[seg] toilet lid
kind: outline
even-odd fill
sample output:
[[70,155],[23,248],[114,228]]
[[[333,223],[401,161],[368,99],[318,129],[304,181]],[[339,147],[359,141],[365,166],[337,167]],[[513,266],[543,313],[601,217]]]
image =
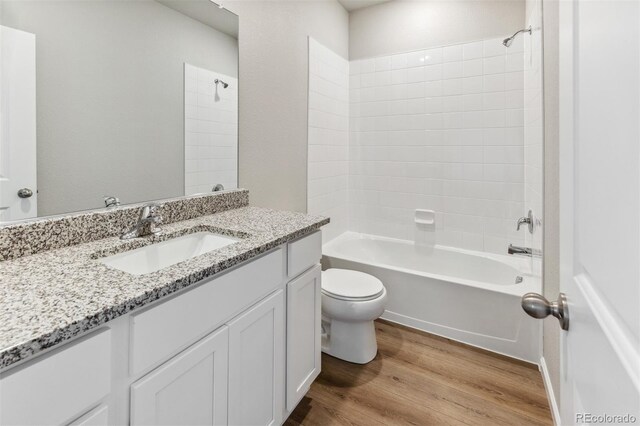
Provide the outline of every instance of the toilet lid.
[[380,280],[368,274],[362,272],[335,268],[332,268],[322,272],[322,281],[321,288],[324,293],[334,298],[346,300],[371,300],[377,298],[384,290],[384,286]]

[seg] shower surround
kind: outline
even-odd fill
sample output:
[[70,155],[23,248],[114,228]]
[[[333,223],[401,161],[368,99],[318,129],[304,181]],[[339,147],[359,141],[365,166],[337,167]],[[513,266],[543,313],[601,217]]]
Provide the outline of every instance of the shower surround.
[[[524,143],[524,73],[525,55],[523,37],[517,37],[508,49],[502,45],[503,36],[492,39],[348,62],[314,41],[310,39],[309,144],[309,212],[332,215],[329,209],[340,213],[339,225],[325,233],[325,242],[347,230],[407,240],[419,238],[420,229],[414,223],[414,209],[430,209],[436,212],[435,240],[437,244],[479,251],[505,254],[509,243],[525,245],[525,231],[515,232],[515,221],[525,214]],[[349,130],[345,151],[343,94],[348,72]],[[326,92],[318,93],[318,81]],[[318,120],[318,108],[324,108]]]

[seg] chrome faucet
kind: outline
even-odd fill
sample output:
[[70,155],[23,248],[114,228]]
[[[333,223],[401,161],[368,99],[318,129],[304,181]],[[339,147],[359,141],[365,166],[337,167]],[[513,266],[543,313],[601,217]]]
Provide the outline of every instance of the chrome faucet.
[[517,222],[517,230],[519,231],[521,227],[523,224],[527,224],[527,226],[529,233],[533,234],[534,228],[534,220],[532,210],[529,210],[527,216],[525,217],[521,217]]
[[523,247],[515,246],[511,243],[508,248],[508,254],[513,255],[519,255],[535,257],[542,257],[542,251],[534,248]]
[[104,199],[105,207],[107,208],[120,206],[120,201],[118,197],[112,196],[104,196],[103,199]]
[[148,235],[154,235],[161,232],[159,225],[162,221],[162,215],[157,214],[157,210],[160,206],[160,205],[153,203],[142,206],[138,220],[133,227],[123,233],[120,237],[120,239],[125,240],[141,237]]

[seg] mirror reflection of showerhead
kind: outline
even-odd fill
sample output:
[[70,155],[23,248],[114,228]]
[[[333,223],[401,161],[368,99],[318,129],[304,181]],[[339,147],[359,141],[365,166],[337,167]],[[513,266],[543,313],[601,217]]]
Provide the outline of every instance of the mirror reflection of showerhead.
[[214,83],[217,85],[218,83],[222,84],[223,89],[226,89],[229,85],[229,84],[219,79],[215,79]]
[[520,30],[515,33],[510,37],[504,39],[502,43],[506,48],[510,47],[514,39],[518,34],[523,32],[527,32],[530,34],[532,33],[532,29],[530,25],[528,28]]

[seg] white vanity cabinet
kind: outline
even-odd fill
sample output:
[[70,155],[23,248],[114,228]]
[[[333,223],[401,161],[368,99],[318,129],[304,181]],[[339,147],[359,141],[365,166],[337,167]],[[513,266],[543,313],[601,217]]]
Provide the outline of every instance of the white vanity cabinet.
[[229,323],[229,410],[228,424],[233,425],[278,425],[282,423],[284,399],[285,363],[284,349],[285,341],[285,314],[284,310],[285,294],[283,290],[279,290]]
[[293,410],[298,403],[307,392],[311,384],[319,374],[321,369],[321,265],[317,265],[292,281],[287,286],[287,360],[286,407],[289,412]]
[[228,341],[229,335],[228,327],[224,326],[187,349],[138,381],[131,386],[131,425],[223,425],[227,423],[227,378],[229,347]]
[[100,329],[0,374],[0,424],[143,425],[280,425],[296,406],[320,371],[320,274],[321,240],[319,231],[282,246],[133,313],[122,316],[106,324]]
[[19,366],[0,375],[0,425],[32,425],[67,424],[96,405],[111,392],[111,361],[110,357],[112,338],[111,329],[102,329],[44,355],[24,365]]

